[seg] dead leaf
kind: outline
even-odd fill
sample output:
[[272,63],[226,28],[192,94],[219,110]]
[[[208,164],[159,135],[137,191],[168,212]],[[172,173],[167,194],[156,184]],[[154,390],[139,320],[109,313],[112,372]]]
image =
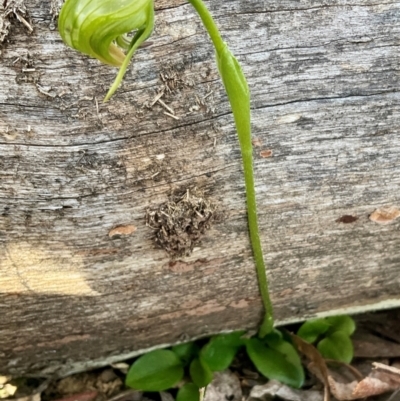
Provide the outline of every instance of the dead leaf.
[[332,394],[340,401],[346,401],[355,400],[382,394],[386,392],[398,390],[400,387],[400,369],[379,363],[373,363],[374,368],[368,376],[359,382],[355,381],[348,383],[341,383],[337,381],[331,376],[328,377]]
[[118,363],[111,364],[111,367],[115,369],[120,371],[122,374],[126,375],[130,367],[130,365],[126,363],[122,362]]
[[337,400],[342,401],[350,400],[354,400],[356,398],[352,398],[352,395],[358,383],[357,381],[353,381],[349,383],[344,383],[336,381],[332,376],[328,376],[328,380],[331,393],[332,393]]
[[205,397],[204,401],[219,401],[223,400],[240,401],[242,400],[242,391],[238,377],[230,371],[228,370],[223,372],[215,372],[213,381],[207,386]]
[[[11,397],[16,393],[17,389],[18,388],[10,383],[3,383],[5,384],[0,384],[0,399],[3,399]],[[0,378],[1,380],[1,376]]]
[[130,389],[119,393],[115,396],[107,400],[110,401],[145,401],[143,397],[143,393],[140,391],[132,389]]
[[376,371],[375,376],[387,381],[391,380],[392,382],[396,384],[400,387],[400,369],[396,367],[383,364],[381,363],[375,362],[373,363],[372,363],[374,370],[375,373]]
[[11,376],[4,376],[0,375],[0,385],[4,385],[11,380]]
[[318,350],[311,344],[305,341],[298,336],[294,334],[290,334],[293,342],[299,352],[305,356],[310,362],[307,367],[309,371],[313,373],[324,385],[324,401],[329,401],[330,397],[329,392],[328,369],[324,359],[322,357]]
[[313,390],[302,390],[294,389],[274,380],[270,380],[267,384],[263,385],[257,385],[251,390],[250,397],[247,401],[268,401],[272,398],[277,397],[280,399],[288,401],[323,401],[323,395],[321,391]]
[[389,207],[384,207],[376,209],[370,216],[370,220],[375,222],[379,224],[385,225],[390,223],[399,217],[400,217],[400,210],[395,206],[387,206]]
[[173,396],[169,393],[165,392],[161,392],[159,393],[160,395],[161,401],[174,401],[174,400]]
[[343,400],[354,400],[377,395],[394,390],[389,384],[381,381],[381,380],[371,377],[367,377],[356,386],[352,393],[352,398],[346,398]]

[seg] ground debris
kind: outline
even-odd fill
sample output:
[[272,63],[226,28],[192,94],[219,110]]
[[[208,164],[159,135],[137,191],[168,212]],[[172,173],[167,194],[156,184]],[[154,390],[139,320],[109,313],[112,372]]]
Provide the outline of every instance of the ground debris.
[[49,387],[43,394],[42,401],[63,400],[71,401],[74,399],[84,401],[89,398],[101,401],[112,398],[115,395],[120,393],[123,388],[123,383],[121,379],[112,369],[108,368],[98,372],[94,372],[82,373],[67,377],[58,381],[52,383]]
[[33,32],[33,28],[26,18],[27,12],[24,2],[26,0],[5,0],[0,6],[0,43],[4,42],[9,34],[11,23],[12,18],[16,19],[26,27],[30,33]]
[[8,35],[10,26],[10,23],[8,19],[6,18],[5,17],[5,11],[4,7],[0,2],[0,43],[1,43],[5,40]]
[[397,392],[400,388],[400,370],[394,367],[374,362],[376,363],[372,363],[373,367],[371,373],[360,381],[344,382],[342,380],[338,381],[335,377],[329,376],[330,389],[335,398],[340,401],[356,400],[374,396],[393,391]]
[[400,357],[400,344],[386,339],[372,333],[364,329],[358,329],[356,333],[353,335],[352,340],[354,349],[354,353],[355,357],[360,358],[391,358]]
[[51,0],[50,7],[50,11],[52,15],[52,19],[54,20],[59,17],[58,16],[60,12],[62,6],[64,2],[64,0]]
[[193,86],[193,82],[186,81],[183,75],[184,67],[179,65],[175,70],[172,66],[167,66],[160,74],[161,79],[166,93],[173,93],[182,89],[188,86]]
[[292,401],[323,401],[324,396],[322,391],[314,390],[301,390],[292,388],[275,380],[271,380],[264,385],[258,385],[253,388],[250,394],[248,401],[265,401],[277,398],[281,400]]
[[238,401],[242,401],[242,391],[239,379],[235,374],[228,370],[221,372],[215,372],[213,380],[207,387],[204,401],[219,401],[223,400]]
[[201,239],[205,232],[217,218],[216,208],[212,201],[206,197],[204,193],[195,188],[193,189],[187,189],[171,195],[168,201],[159,205],[157,209],[148,209],[146,212],[146,224],[155,231],[154,235],[154,239],[157,245],[165,250],[173,257],[187,256],[192,252],[194,247]]

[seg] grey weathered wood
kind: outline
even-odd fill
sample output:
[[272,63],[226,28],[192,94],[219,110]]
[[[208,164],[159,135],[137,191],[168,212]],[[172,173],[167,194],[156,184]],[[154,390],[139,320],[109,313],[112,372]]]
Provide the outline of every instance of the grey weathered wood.
[[[213,50],[195,13],[183,0],[157,2],[157,26],[148,46],[139,50],[120,90],[108,105],[100,102],[117,71],[64,47],[53,25],[49,0],[32,0],[26,3],[34,33],[29,35],[26,28],[15,20],[7,42],[3,45],[0,66],[0,293],[0,372],[65,373],[118,360],[147,348],[238,328],[255,329],[262,312],[247,232],[241,160],[230,110],[213,61]],[[369,220],[369,215],[379,206],[400,206],[400,105],[399,80],[400,2],[380,0],[337,1],[291,0],[210,0],[209,5],[227,41],[242,63],[252,91],[255,172],[263,244],[278,322],[297,321],[317,314],[351,310],[369,310],[399,304],[400,219],[383,226]],[[174,264],[163,250],[156,248],[144,218],[146,209],[166,201],[171,190],[195,187],[201,188],[224,215],[221,221],[213,225],[191,255]],[[180,119],[169,118],[159,104],[145,108],[165,85],[160,75],[174,77],[166,84],[177,89],[165,94],[163,100]],[[129,236],[109,238],[108,231],[121,225],[133,225],[138,229]],[[350,224],[337,222],[344,214],[359,218]]]

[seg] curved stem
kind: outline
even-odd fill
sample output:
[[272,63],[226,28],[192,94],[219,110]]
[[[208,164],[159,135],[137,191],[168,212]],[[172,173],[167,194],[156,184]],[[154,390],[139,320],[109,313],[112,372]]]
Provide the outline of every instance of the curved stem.
[[138,48],[150,35],[153,29],[154,23],[154,6],[152,0],[148,8],[148,18],[145,26],[140,28],[135,34],[128,47],[128,51],[122,64],[116,77],[105,98],[103,102],[107,102],[112,96],[118,88],[121,83],[129,64],[132,57],[135,52]]
[[224,43],[219,32],[218,28],[215,23],[210,13],[205,5],[202,0],[187,0],[194,7],[201,19],[212,41],[217,52],[221,51],[224,46]]
[[216,50],[217,62],[220,74],[222,79],[230,102],[234,118],[241,150],[243,164],[246,192],[249,231],[251,244],[255,261],[259,287],[265,311],[265,315],[259,330],[259,336],[263,337],[270,332],[273,328],[274,321],[273,316],[273,309],[269,293],[268,283],[261,244],[258,225],[256,199],[255,193],[251,134],[250,107],[250,94],[246,79],[238,62],[223,41],[216,25],[211,15],[202,0],[188,0],[196,10],[201,18],[204,25],[210,36]]

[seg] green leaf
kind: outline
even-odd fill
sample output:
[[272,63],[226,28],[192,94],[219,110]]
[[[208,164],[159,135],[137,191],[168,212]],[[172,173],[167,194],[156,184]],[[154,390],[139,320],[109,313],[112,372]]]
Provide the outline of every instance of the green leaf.
[[211,371],[220,371],[224,370],[228,368],[232,362],[235,356],[237,351],[237,347],[232,347],[222,346],[216,341],[211,341],[205,345],[201,351],[201,356],[205,363],[207,364]]
[[[271,344],[268,344],[271,348],[279,352],[285,356],[286,360],[290,363],[303,371],[303,367],[302,366],[300,357],[295,347],[289,342],[282,339],[279,343],[275,342]],[[304,376],[303,379],[304,381]]]
[[267,344],[272,348],[274,348],[274,344],[278,345],[279,344],[282,342],[283,337],[282,333],[278,330],[276,329],[274,329],[262,339],[263,342]]
[[197,358],[191,362],[189,370],[190,371],[190,375],[194,383],[195,384],[200,388],[206,387],[211,382],[213,378],[213,374],[209,367],[201,360],[201,359]]
[[221,371],[227,369],[232,362],[240,346],[244,345],[244,341],[240,338],[245,332],[237,332],[228,334],[215,336],[201,349],[201,358],[208,366],[213,371]]
[[147,353],[136,360],[129,370],[126,379],[126,385],[134,389],[145,391],[163,391],[172,387],[182,379],[184,374],[182,363],[175,353],[169,350],[158,350]]
[[245,331],[236,331],[238,332],[234,332],[226,334],[222,334],[212,337],[212,341],[217,341],[222,345],[235,347],[239,347],[243,345],[244,345],[245,342],[242,337],[245,333]]
[[246,343],[246,349],[250,358],[259,372],[269,379],[274,379],[293,387],[300,388],[304,381],[304,372],[302,367],[303,366],[291,363],[285,355],[278,351],[265,346],[260,340],[253,338]]
[[197,356],[199,351],[199,347],[193,342],[189,342],[189,343],[180,344],[172,347],[172,351],[180,358],[182,362],[186,365],[196,356]]
[[297,333],[297,335],[307,342],[312,343],[316,341],[318,337],[328,331],[331,325],[324,319],[316,319],[312,320],[307,320],[300,328]]
[[354,321],[351,317],[347,315],[342,315],[344,316],[335,316],[326,318],[326,320],[331,326],[329,333],[333,333],[337,331],[340,331],[345,333],[349,336],[351,336],[354,332],[356,328],[356,325]]
[[327,359],[332,359],[340,361],[347,363],[350,363],[353,357],[353,345],[351,340],[347,333],[339,331],[337,331],[325,338],[318,343],[317,347],[323,357]]
[[177,396],[176,401],[198,401],[200,400],[200,396],[199,389],[195,384],[191,383],[187,383],[182,387],[179,389]]

